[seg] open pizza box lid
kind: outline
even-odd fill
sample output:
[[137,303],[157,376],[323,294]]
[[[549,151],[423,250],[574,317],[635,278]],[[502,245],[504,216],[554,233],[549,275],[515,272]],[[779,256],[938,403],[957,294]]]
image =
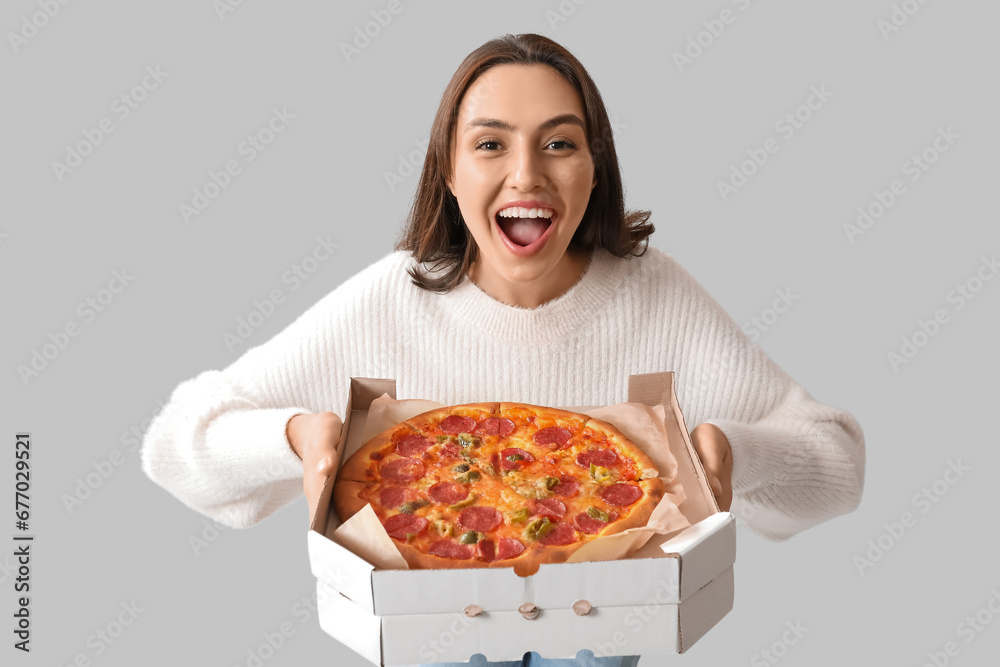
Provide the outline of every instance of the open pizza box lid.
[[[736,536],[734,516],[719,511],[692,443],[673,389],[673,372],[629,376],[628,402],[665,406],[667,439],[678,464],[678,476],[687,496],[679,507],[692,526],[672,536],[655,535],[643,547],[623,560],[545,564],[532,576],[520,577],[510,568],[480,568],[437,570],[380,570],[331,538],[340,521],[331,507],[332,482],[326,483],[307,539],[312,572],[317,578],[321,605],[320,624],[327,632],[377,664],[399,664],[467,659],[472,653],[483,653],[490,660],[518,660],[526,651],[535,650],[547,657],[575,657],[578,649],[588,646],[601,655],[683,652],[732,609]],[[396,399],[394,379],[352,378],[341,441],[340,463],[360,446],[369,404],[384,393]],[[453,645],[443,651],[425,652],[427,636],[456,635]],[[653,623],[635,620],[651,605],[665,608]],[[541,611],[529,624],[518,610],[522,604],[531,602]],[[475,627],[461,634],[462,642],[451,628],[459,617]],[[584,599],[594,610],[583,616],[573,611],[573,604]],[[466,614],[469,605],[477,605],[485,612],[471,619]],[[609,653],[610,646],[618,647],[614,632],[626,636],[625,646]],[[516,642],[503,627],[505,621],[516,624]],[[372,628],[378,626],[377,641],[373,642]],[[601,638],[609,642],[599,651]]]

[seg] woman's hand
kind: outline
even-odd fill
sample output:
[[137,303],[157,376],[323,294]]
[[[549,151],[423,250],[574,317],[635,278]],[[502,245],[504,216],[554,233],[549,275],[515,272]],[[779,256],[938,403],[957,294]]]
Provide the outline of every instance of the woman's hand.
[[712,424],[704,423],[696,427],[691,434],[692,442],[701,460],[718,505],[722,511],[729,511],[732,501],[733,494],[732,487],[732,454],[730,445],[722,430]]
[[313,414],[298,414],[289,419],[286,428],[287,438],[293,450],[303,462],[303,485],[309,512],[309,521],[311,525],[318,503],[319,497],[326,479],[338,468],[337,446],[339,442],[342,426],[342,419],[331,411]]

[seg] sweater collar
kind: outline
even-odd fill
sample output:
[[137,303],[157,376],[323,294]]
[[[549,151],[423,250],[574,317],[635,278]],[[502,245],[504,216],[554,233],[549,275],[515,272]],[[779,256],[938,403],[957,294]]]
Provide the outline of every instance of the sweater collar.
[[448,318],[453,325],[482,336],[520,344],[538,345],[564,339],[595,320],[598,313],[613,295],[625,276],[628,262],[614,256],[602,248],[596,248],[592,253],[589,263],[581,278],[562,295],[535,308],[527,308],[506,304],[489,295],[466,276],[455,289],[432,300],[437,305],[438,317]]

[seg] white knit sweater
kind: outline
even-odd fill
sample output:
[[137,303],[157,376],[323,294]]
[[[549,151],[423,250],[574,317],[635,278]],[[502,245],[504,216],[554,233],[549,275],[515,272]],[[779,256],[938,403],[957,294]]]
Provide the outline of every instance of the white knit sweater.
[[350,377],[396,378],[399,398],[425,398],[447,404],[500,400],[559,406],[614,404],[626,400],[629,374],[673,370],[678,398],[689,429],[707,421],[721,428],[733,448],[734,511],[759,535],[780,541],[829,518],[854,510],[860,501],[864,472],[864,441],[861,427],[847,411],[818,403],[787,375],[736,324],[682,266],[664,253],[651,247],[641,258],[621,259],[597,249],[584,275],[567,293],[533,310],[510,306],[493,299],[467,278],[457,289],[442,295],[414,287],[404,269],[414,260],[408,252],[393,252],[344,282],[267,343],[251,349],[223,371],[210,370],[180,384],[146,433],[141,459],[146,474],[192,508],[228,526],[248,528],[302,495],[302,464],[285,439],[286,421],[295,413],[329,411],[344,416]]

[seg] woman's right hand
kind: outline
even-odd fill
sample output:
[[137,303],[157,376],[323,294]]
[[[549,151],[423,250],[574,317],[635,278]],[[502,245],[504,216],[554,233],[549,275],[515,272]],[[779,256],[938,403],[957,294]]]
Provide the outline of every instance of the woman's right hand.
[[286,428],[287,439],[293,450],[303,462],[303,485],[308,507],[310,525],[313,520],[323,486],[327,478],[338,469],[338,459],[337,448],[340,438],[343,420],[332,411],[312,414],[303,413],[293,416],[288,422]]

